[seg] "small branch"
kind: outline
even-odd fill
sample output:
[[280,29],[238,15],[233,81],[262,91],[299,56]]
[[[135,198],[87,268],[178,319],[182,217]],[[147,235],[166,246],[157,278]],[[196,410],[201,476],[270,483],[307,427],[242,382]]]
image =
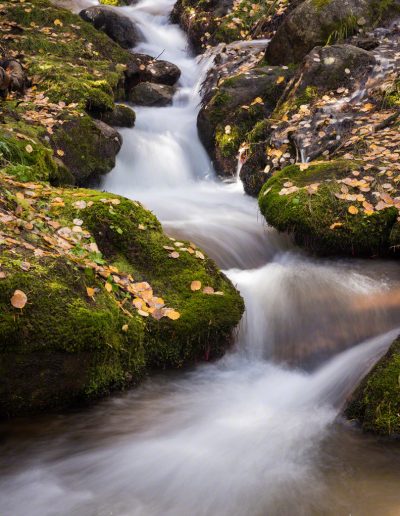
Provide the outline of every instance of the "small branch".
[[161,53],[156,57],[155,56],[154,61],[158,60],[165,51],[165,49],[163,49]]
[[372,128],[373,132],[376,132],[383,129],[387,127],[397,120],[400,116],[400,109],[393,114],[378,124],[377,124]]

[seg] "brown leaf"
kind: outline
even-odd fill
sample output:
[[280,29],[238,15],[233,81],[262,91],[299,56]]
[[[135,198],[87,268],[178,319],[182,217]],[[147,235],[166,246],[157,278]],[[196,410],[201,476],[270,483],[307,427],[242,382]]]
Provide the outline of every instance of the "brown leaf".
[[15,290],[15,291],[11,299],[11,304],[14,308],[23,309],[27,302],[27,297],[25,293],[23,291],[19,290]]
[[201,289],[201,285],[202,285],[200,281],[194,280],[196,281],[192,281],[191,286],[191,290],[193,291],[197,291]]

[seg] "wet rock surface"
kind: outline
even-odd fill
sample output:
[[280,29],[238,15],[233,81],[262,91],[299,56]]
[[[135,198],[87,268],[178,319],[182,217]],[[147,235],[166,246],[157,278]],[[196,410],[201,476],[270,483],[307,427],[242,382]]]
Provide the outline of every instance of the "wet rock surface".
[[143,106],[155,106],[162,107],[171,104],[175,90],[172,86],[168,86],[163,84],[158,84],[147,82],[142,82],[135,86],[130,95],[130,99],[133,104]]
[[83,10],[80,13],[81,18],[85,21],[93,24],[95,28],[104,32],[112,39],[124,48],[133,48],[139,39],[139,34],[133,22],[126,16],[121,13],[115,8],[107,6],[94,6]]

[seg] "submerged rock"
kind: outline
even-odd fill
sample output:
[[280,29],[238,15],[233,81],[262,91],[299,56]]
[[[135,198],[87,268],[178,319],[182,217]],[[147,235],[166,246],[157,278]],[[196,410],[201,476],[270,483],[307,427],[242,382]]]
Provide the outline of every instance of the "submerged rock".
[[378,363],[366,377],[353,395],[345,412],[346,416],[350,419],[358,421],[361,425],[363,430],[385,436],[396,437],[400,437],[400,339],[396,339],[391,346],[388,352]]
[[[139,203],[103,192],[73,189],[54,189],[43,183],[19,183],[0,173],[0,199],[2,203],[2,224],[0,285],[0,418],[62,407],[104,395],[112,390],[137,383],[148,370],[180,367],[196,360],[218,358],[230,344],[232,333],[243,312],[243,302],[231,283],[202,252],[189,242],[175,242],[164,234],[158,220]],[[190,288],[193,280],[200,282],[203,288],[195,292]],[[22,203],[23,191],[27,197],[23,204],[30,209],[14,210]],[[21,229],[17,235],[14,230],[17,224]]]
[[82,10],[80,13],[81,18],[86,21],[93,24],[95,28],[104,32],[112,39],[124,48],[131,48],[135,46],[139,39],[139,34],[133,22],[126,16],[117,11],[115,8],[107,6],[95,6]]
[[175,92],[174,88],[170,86],[162,84],[158,84],[147,82],[142,82],[133,88],[130,99],[134,104],[144,106],[160,106],[158,107],[166,106],[172,103],[173,96]]

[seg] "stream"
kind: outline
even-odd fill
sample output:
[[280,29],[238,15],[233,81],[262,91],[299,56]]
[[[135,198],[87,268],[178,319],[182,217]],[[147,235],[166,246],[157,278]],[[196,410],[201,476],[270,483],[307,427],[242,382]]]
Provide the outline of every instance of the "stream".
[[245,195],[240,181],[220,182],[197,135],[196,118],[200,101],[200,86],[213,59],[212,55],[199,60],[188,53],[186,35],[168,20],[174,0],[140,0],[133,6],[120,8],[135,21],[145,38],[135,50],[164,58],[178,65],[183,72],[172,106],[161,108],[135,107],[137,122],[135,128],[121,130],[124,141],[115,169],[105,177],[101,188],[142,202],[158,216],[169,235],[195,241],[219,264],[243,295],[247,309],[238,331],[234,348],[216,363],[199,365],[191,370],[156,375],[134,390],[113,396],[91,407],[61,414],[12,421],[0,424],[0,516],[338,516],[400,516],[400,447],[363,434],[340,416],[345,401],[362,378],[400,332],[400,311],[387,309],[379,303],[379,295],[400,286],[400,270],[397,262],[364,260],[325,260],[309,257],[294,246],[289,238],[268,226],[259,213],[256,200]]

